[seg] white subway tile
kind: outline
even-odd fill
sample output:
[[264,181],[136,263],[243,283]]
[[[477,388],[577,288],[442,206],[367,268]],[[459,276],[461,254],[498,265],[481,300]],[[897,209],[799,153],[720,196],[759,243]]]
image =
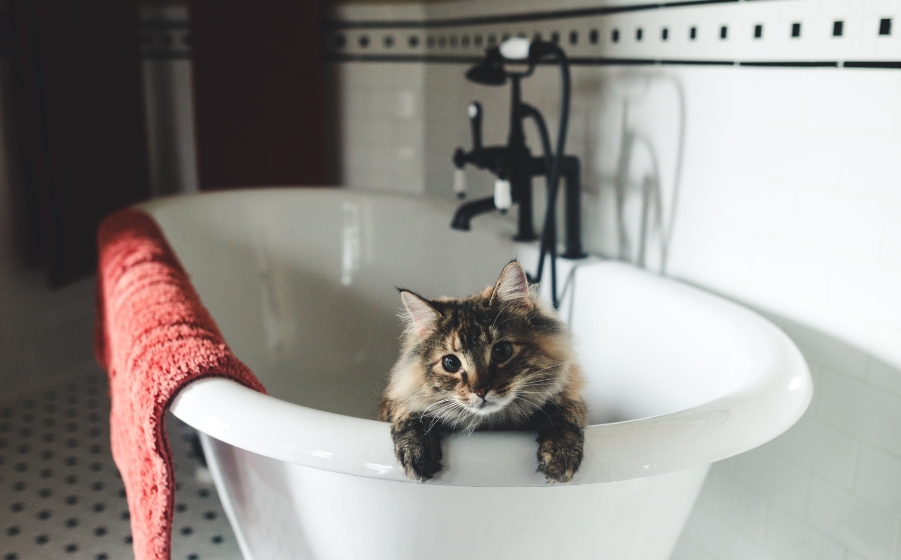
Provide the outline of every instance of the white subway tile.
[[901,330],[888,329],[880,326],[874,326],[871,333],[870,357],[868,363],[867,379],[872,383],[893,392],[897,395],[901,395]]
[[795,209],[794,232],[794,239],[804,244],[822,247],[831,251],[839,251],[864,259],[877,259],[879,252],[883,228],[884,204],[878,201],[864,199],[857,196],[822,191],[815,189],[805,189],[796,193],[798,203]]
[[765,545],[780,557],[795,560],[843,560],[845,555],[845,548],[837,542],[824,534],[809,527],[802,519],[783,511],[779,508],[770,506],[767,511]]
[[774,440],[771,445],[774,451],[813,472],[848,489],[852,487],[854,469],[856,462],[858,444],[856,440],[814,419],[805,416],[789,430]]
[[725,520],[747,534],[758,538],[762,537],[763,531],[764,499],[753,491],[737,482],[713,467],[710,472],[699,497],[699,502],[719,512]]
[[[883,221],[883,235],[880,250],[880,256],[883,261],[889,265],[897,267],[901,266],[901,203],[885,204],[885,215]],[[901,188],[893,189],[901,195]]]
[[803,109],[805,125],[812,128],[874,133],[889,131],[893,125],[892,118],[886,118],[894,113],[899,77],[898,72],[888,72],[877,70],[869,70],[837,72],[833,70],[805,71],[807,79]]
[[757,289],[770,293],[774,292],[795,300],[807,300],[812,304],[822,306],[828,297],[829,273],[834,255],[826,249],[801,245],[787,241],[785,237],[766,235],[758,235],[755,240],[752,278]]
[[726,558],[729,560],[781,560],[764,548],[760,543],[745,536],[739,533],[732,533],[730,540],[729,552]]
[[725,558],[728,553],[730,536],[734,531],[719,512],[700,500],[694,507],[685,527],[684,533],[686,537],[690,538],[706,551],[716,558],[720,559]]
[[901,288],[901,270],[895,267],[890,267],[871,261],[850,259],[836,260],[831,274],[830,305],[841,311],[878,323],[890,328],[901,329]]
[[855,197],[863,195],[896,201],[901,201],[901,190],[898,185],[901,180],[901,162],[897,156],[901,148],[901,135],[895,134],[860,134],[848,134],[843,137],[840,164],[840,188]]
[[818,405],[817,416],[820,420],[845,432],[849,432],[865,441],[897,454],[901,454],[901,399],[867,383],[828,371],[822,371],[822,377],[820,401]]
[[801,299],[789,299],[782,310],[784,314],[781,326],[800,349],[808,363],[822,365],[845,374],[857,377],[864,377],[867,365],[867,351],[871,329],[868,322],[848,313],[838,312],[821,305],[817,305]]
[[901,459],[877,449],[864,445],[861,449],[855,484],[855,493],[872,503],[897,514],[901,515]]
[[767,445],[744,453],[735,458],[735,469],[731,475],[734,479],[758,492],[770,502],[778,504],[790,512],[800,517],[804,515],[810,477],[809,473],[777,455]]
[[722,557],[715,557],[711,555],[689,538],[683,535],[677,543],[675,548],[669,560],[722,560]]
[[814,479],[808,513],[808,521],[816,528],[871,560],[889,560],[893,552],[893,548],[901,520],[901,516],[888,512],[826,482]]

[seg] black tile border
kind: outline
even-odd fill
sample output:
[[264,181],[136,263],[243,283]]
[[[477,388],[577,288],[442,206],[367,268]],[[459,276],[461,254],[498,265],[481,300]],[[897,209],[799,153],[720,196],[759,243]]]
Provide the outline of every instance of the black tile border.
[[[572,66],[650,66],[655,65],[678,66],[715,66],[722,67],[737,66],[751,68],[832,68],[893,69],[901,69],[901,61],[750,61],[655,59],[633,58],[578,57],[570,59]],[[326,55],[326,60],[330,62],[414,63],[429,63],[474,64],[483,59],[478,56],[411,55],[375,54],[355,54],[331,53]]]
[[326,29],[340,29],[429,28],[454,27],[458,26],[503,24],[604,15],[702,5],[737,3],[741,0],[681,0],[668,2],[646,3],[621,6],[582,8],[484,16],[422,20],[371,20],[349,21],[327,20],[324,23]]

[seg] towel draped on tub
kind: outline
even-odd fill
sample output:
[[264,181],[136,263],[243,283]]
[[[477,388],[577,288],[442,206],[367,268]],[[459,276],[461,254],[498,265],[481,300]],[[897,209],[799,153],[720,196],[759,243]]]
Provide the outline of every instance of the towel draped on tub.
[[111,444],[113,457],[125,484],[136,560],[170,560],[175,481],[171,451],[165,431],[165,412],[179,391],[194,380],[212,377],[227,378],[264,393],[263,386],[250,370],[233,355],[209,313],[202,304],[188,277],[155,221],[144,212],[129,208],[109,216],[98,230],[99,258],[95,352],[98,360],[108,373],[111,402]]

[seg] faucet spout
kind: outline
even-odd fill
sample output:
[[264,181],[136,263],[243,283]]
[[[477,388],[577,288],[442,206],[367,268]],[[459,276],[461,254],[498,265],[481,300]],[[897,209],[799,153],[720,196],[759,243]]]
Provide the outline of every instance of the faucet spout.
[[462,204],[457,210],[454,215],[451,225],[452,229],[463,230],[470,230],[470,220],[477,215],[493,211],[496,209],[493,197],[487,197]]

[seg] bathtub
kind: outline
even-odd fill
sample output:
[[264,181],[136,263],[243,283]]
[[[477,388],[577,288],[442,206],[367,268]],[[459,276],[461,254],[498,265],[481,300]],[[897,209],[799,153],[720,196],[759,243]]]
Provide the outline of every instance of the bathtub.
[[444,441],[445,470],[425,485],[407,480],[395,462],[388,424],[374,420],[400,335],[398,286],[432,297],[468,295],[494,282],[504,264],[517,255],[528,269],[535,259],[535,247],[513,243],[514,223],[499,216],[478,217],[468,233],[448,228],[455,205],[442,201],[321,189],[273,189],[229,192],[158,200],[142,206],[159,222],[234,352],[253,370],[270,392],[268,397],[222,379],[201,380],[187,387],[173,402],[172,413],[201,432],[202,444],[222,501],[246,559],[588,559],[666,559],[670,555],[712,463],[765,443],[791,426],[808,406],[813,391],[807,366],[791,341],[769,322],[742,307],[679,282],[619,263],[593,259],[560,263],[562,314],[577,335],[579,356],[588,380],[585,397],[590,413],[583,465],[570,484],[548,484],[537,471],[535,434],[527,431],[452,435]]

